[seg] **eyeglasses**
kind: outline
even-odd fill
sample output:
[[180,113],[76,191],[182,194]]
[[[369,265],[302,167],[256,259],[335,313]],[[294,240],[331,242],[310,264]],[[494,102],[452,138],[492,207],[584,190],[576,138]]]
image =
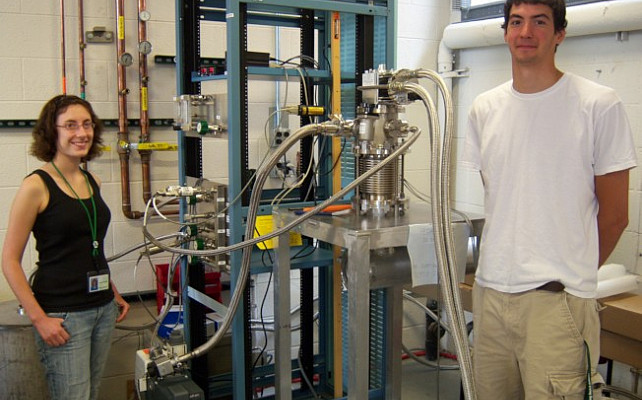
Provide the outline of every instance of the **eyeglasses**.
[[75,122],[67,122],[62,125],[57,125],[55,126],[60,127],[72,132],[78,131],[81,127],[85,130],[92,130],[95,128],[96,124],[90,121],[86,121],[85,123],[79,124]]

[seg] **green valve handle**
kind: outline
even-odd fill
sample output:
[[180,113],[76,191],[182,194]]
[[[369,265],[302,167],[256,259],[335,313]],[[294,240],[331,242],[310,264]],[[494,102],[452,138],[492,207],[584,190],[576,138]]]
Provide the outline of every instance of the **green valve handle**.
[[209,131],[209,127],[207,121],[203,120],[202,120],[198,122],[196,128],[197,133],[201,135],[207,134]]
[[187,232],[190,237],[195,237],[198,233],[198,226],[196,225],[189,225],[187,229]]

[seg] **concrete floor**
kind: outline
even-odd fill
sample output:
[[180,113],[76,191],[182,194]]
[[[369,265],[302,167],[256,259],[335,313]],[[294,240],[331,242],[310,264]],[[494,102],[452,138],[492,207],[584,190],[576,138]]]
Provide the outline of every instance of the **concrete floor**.
[[[127,330],[116,330],[114,335],[112,348],[101,387],[99,400],[135,400],[134,377],[134,363],[136,350],[149,346],[149,334],[144,332]],[[407,359],[402,362],[402,400],[425,399],[460,400],[460,374],[458,370],[444,370],[438,371],[433,368],[427,367],[411,359]],[[632,379],[630,367],[615,362],[613,378],[613,385],[630,390],[638,387]],[[138,326],[148,323],[152,320],[139,301],[131,301],[132,307],[129,315],[124,324],[128,326]],[[152,313],[156,312],[155,300],[149,300],[144,302]],[[606,376],[605,364],[601,364],[599,370],[602,375]],[[446,364],[453,361],[445,360]]]
[[[115,330],[112,348],[103,380],[101,386],[99,400],[135,400],[134,377],[135,350],[149,346],[149,337],[147,333],[125,330]],[[455,370],[441,371],[422,365],[411,359],[402,361],[402,399],[432,399],[455,400],[460,399],[460,382],[459,371]],[[151,319],[140,302],[131,300],[132,308],[128,317],[123,324],[129,326],[138,326],[149,323]],[[144,301],[151,312],[156,312],[155,300]]]
[[413,360],[404,360],[402,364],[402,400],[423,399],[460,400],[460,374],[459,370],[444,370],[438,371],[420,364]]

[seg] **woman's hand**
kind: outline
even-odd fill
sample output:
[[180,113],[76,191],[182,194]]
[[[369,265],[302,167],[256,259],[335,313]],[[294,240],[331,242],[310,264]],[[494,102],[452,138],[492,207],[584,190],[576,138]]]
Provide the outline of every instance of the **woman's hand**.
[[55,318],[44,316],[44,317],[33,323],[41,337],[49,346],[56,347],[64,345],[69,340],[70,336],[62,324],[63,324],[64,320],[60,318]]
[[120,322],[125,319],[126,316],[130,308],[130,307],[129,303],[124,300],[123,298],[114,287],[114,292],[115,300],[119,309],[119,314],[116,320],[117,323]]

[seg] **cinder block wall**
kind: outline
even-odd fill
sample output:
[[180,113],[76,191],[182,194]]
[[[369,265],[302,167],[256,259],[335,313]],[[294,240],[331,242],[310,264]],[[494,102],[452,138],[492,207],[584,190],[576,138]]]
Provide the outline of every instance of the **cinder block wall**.
[[[23,0],[0,4],[0,69],[3,89],[0,93],[0,119],[35,119],[44,101],[61,92],[60,29],[60,3],[46,0]],[[642,33],[630,32],[628,41],[618,43],[613,34],[567,39],[558,52],[560,67],[614,87],[625,101],[638,146],[638,154],[642,155],[642,86],[640,50],[642,43]],[[436,68],[437,51],[444,27],[458,18],[446,2],[439,0],[398,0],[397,68]],[[456,150],[465,132],[465,118],[472,99],[484,90],[510,78],[509,51],[503,46],[486,48],[462,50],[456,53],[457,66],[471,68],[470,76],[454,81],[453,92],[456,101],[457,137]],[[141,220],[126,220],[121,211],[120,168],[115,148],[117,131],[112,128],[105,131],[105,142],[113,148],[88,166],[103,180],[103,194],[112,211],[112,221],[106,245],[108,254],[114,254],[142,241]],[[27,154],[31,139],[29,129],[0,129],[0,246],[5,235],[9,207],[19,184],[30,171],[39,167],[40,162]],[[116,44],[89,44],[86,50],[87,99],[94,105],[99,116],[108,119],[117,119]],[[631,176],[630,207],[630,225],[610,261],[624,264],[633,272],[642,273],[640,210],[642,191],[642,175],[635,169]],[[250,88],[250,158],[254,163],[267,149],[263,135],[263,125],[276,99],[276,88],[274,82],[252,82]],[[147,2],[152,17],[148,25],[148,37],[153,46],[152,55],[175,55],[174,2]],[[174,118],[172,98],[176,93],[175,70],[171,65],[155,65],[150,59],[150,118]],[[144,260],[137,264],[137,254],[132,254],[111,264],[116,283],[123,293],[151,290],[155,287],[150,263]],[[65,10],[68,93],[79,94],[78,61],[77,1],[67,0]],[[128,104],[128,118],[139,116],[136,38],[136,2],[126,2],[125,19],[127,50],[134,55],[134,66],[127,69],[127,85],[131,91]],[[406,177],[424,193],[429,193],[428,137],[425,133],[406,158]],[[483,197],[479,178],[457,170],[455,196],[457,208],[481,213]],[[205,178],[226,182],[227,158],[226,140],[207,138],[203,144]],[[115,33],[115,2],[111,0],[84,1],[86,31],[102,25]],[[155,152],[152,157],[152,191],[177,182],[176,153]],[[408,348],[422,347],[424,318],[414,305],[407,305],[404,323],[404,342]],[[225,30],[219,23],[203,27],[202,55],[223,58],[225,49]],[[276,52],[274,29],[259,28],[250,31],[250,50]],[[131,160],[132,210],[144,210],[139,157],[134,153]],[[284,59],[298,54],[297,32],[281,28],[279,57]],[[423,106],[412,105],[407,108],[407,120],[428,132]],[[169,128],[152,128],[152,141],[176,142],[175,133]],[[24,270],[30,271],[38,258],[31,243],[23,261]],[[280,86],[281,103],[287,91],[290,99],[298,99],[298,83]],[[209,81],[203,85],[203,93],[224,93],[226,85]],[[159,234],[174,231],[176,226],[153,221],[151,230]],[[0,301],[14,298],[4,279],[0,278]],[[257,276],[257,298],[262,298],[268,279]],[[159,255],[151,263],[169,262],[168,255]],[[133,128],[129,135],[132,141],[137,141],[139,132]],[[297,118],[289,118],[290,128],[297,128]],[[264,316],[271,316],[271,305]],[[299,282],[293,282],[293,291]]]

